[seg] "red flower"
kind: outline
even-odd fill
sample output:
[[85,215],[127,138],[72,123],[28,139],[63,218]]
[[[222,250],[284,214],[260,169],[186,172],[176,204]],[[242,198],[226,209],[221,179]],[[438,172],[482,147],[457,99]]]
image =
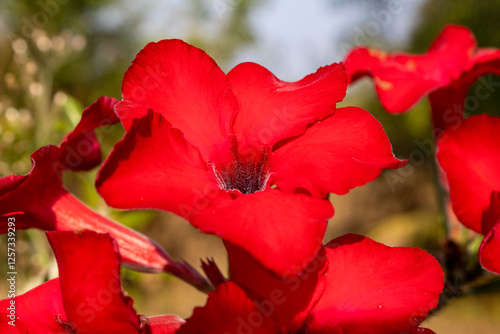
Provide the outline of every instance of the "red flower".
[[96,186],[109,205],[120,208],[155,208],[170,211],[184,217],[203,232],[215,234],[245,249],[266,266],[278,273],[291,273],[290,268],[308,258],[314,257],[320,248],[327,221],[333,214],[332,206],[325,198],[331,192],[342,194],[377,177],[383,168],[395,168],[405,164],[394,158],[390,144],[380,124],[364,110],[352,107],[335,110],[335,104],[345,96],[346,80],[344,66],[337,64],[326,66],[296,82],[282,82],[266,69],[254,63],[242,63],[225,75],[212,59],[202,51],[179,40],[165,40],[148,44],[138,55],[125,75],[122,88],[123,99],[115,108],[127,132],[123,140],[117,144],[100,171]]
[[466,118],[458,129],[447,129],[438,142],[438,149],[437,158],[447,176],[453,209],[459,220],[468,228],[485,235],[479,250],[480,261],[484,268],[493,272],[500,274],[500,230],[498,230],[500,222],[500,140],[498,133],[500,126],[500,118],[485,114]]
[[[0,216],[10,216],[16,218],[15,229],[37,228],[45,230],[71,231],[85,229],[110,233],[116,239],[125,265],[140,271],[156,272],[167,271],[204,290],[209,290],[206,280],[188,264],[175,261],[159,246],[148,238],[141,234],[102,216],[90,209],[65,190],[62,184],[62,172],[69,169],[74,170],[90,169],[100,163],[100,149],[93,130],[99,126],[119,122],[113,111],[113,107],[117,100],[110,98],[101,98],[83,112],[82,119],[74,131],[67,135],[59,147],[53,146],[42,147],[31,155],[33,166],[27,175],[17,175],[0,178]],[[0,223],[0,233],[6,233],[8,229],[8,219],[2,219]]]
[[[356,48],[349,53],[345,61],[349,83],[353,82],[366,75],[373,78],[378,96],[383,106],[391,113],[400,113],[408,110],[428,93],[430,99],[436,136],[440,134],[445,128],[451,125],[455,126],[461,122],[463,116],[465,100],[470,86],[481,76],[488,73],[500,74],[500,50],[488,48],[477,48],[476,40],[470,30],[465,27],[449,25],[442,32],[433,43],[426,54],[420,55],[412,55],[401,53],[389,54],[381,50],[363,47]],[[478,99],[483,99],[490,95],[497,83],[488,82],[486,87],[477,88],[476,93]]]
[[0,300],[0,328],[3,333],[83,333],[161,333],[166,334],[173,333],[185,321],[175,316],[165,316],[149,318],[138,316],[132,306],[133,302],[131,298],[124,295],[121,289],[120,272],[120,260],[117,245],[109,235],[97,233],[90,231],[80,232],[47,232],[47,236],[57,259],[60,277],[47,282],[13,299]]
[[438,262],[425,251],[415,248],[399,247],[391,248],[359,235],[349,234],[333,240],[325,246],[314,261],[298,276],[288,280],[279,279],[269,273],[243,251],[229,247],[231,281],[219,285],[215,291],[210,293],[207,303],[204,307],[195,309],[193,314],[179,330],[177,334],[204,333],[340,333],[344,334],[359,333],[432,333],[432,331],[418,327],[432,309],[436,306],[443,287],[443,272]]

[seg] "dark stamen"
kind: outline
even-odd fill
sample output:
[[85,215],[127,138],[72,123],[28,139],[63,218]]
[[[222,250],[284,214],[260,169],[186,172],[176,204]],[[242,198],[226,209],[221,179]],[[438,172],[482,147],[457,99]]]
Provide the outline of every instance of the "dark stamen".
[[219,182],[220,188],[227,191],[232,190],[237,190],[244,194],[249,194],[264,190],[268,179],[269,179],[269,169],[268,162],[269,154],[267,149],[264,149],[258,154],[243,156],[236,151],[238,150],[233,150],[233,155],[234,161],[218,168],[213,166],[214,172]]

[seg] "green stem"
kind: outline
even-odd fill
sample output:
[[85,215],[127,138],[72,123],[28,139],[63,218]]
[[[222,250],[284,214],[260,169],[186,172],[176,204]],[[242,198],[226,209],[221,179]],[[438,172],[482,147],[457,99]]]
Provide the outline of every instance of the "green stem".
[[442,220],[443,229],[447,240],[449,238],[450,228],[449,217],[448,215],[446,202],[447,198],[447,194],[444,189],[443,185],[439,176],[439,168],[435,154],[433,154],[432,163],[432,171],[436,193],[438,201],[439,208],[442,214],[443,222]]

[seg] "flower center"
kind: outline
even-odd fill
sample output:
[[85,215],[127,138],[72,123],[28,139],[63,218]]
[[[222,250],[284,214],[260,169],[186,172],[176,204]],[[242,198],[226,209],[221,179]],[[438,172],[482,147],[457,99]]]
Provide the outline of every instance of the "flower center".
[[252,150],[250,154],[242,154],[235,149],[232,151],[234,160],[217,168],[213,164],[212,166],[219,183],[220,188],[227,191],[233,190],[237,190],[244,194],[249,194],[264,190],[270,175],[268,163],[269,154],[267,149],[263,149],[260,152]]

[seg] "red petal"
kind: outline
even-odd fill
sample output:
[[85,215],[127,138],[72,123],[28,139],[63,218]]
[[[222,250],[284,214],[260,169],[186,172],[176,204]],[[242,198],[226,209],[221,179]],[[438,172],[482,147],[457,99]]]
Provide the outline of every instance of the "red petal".
[[[463,120],[463,116],[467,101],[466,98],[470,87],[475,82],[483,75],[489,73],[500,75],[500,51],[495,49],[479,49],[475,55],[471,58],[466,66],[466,69],[459,78],[451,83],[447,86],[434,92],[429,95],[432,109],[434,128],[441,130],[446,129],[449,125],[455,128],[460,125]],[[483,100],[489,98],[498,86],[498,83],[491,80],[492,76],[480,80],[482,83],[475,88],[474,95],[478,100]],[[474,100],[470,100],[474,103]]]
[[[59,333],[63,331],[64,327],[56,319],[57,315],[61,321],[66,321],[66,315],[64,310],[59,282],[59,279],[53,279],[13,299],[7,299],[0,301],[0,329],[2,333]],[[7,308],[12,307],[11,300],[15,301],[14,307],[15,311],[13,315],[15,320],[15,327],[7,323],[13,320],[10,316],[12,311]]]
[[444,55],[447,51],[451,57],[451,55],[459,57],[459,59],[453,59],[451,63],[449,62],[443,62],[443,67],[447,70],[454,71],[456,67],[453,62],[460,63],[466,60],[472,56],[476,50],[477,46],[477,42],[473,34],[470,29],[464,26],[449,24],[443,29],[430,46],[428,51],[429,53],[434,52],[439,53]]
[[182,325],[177,334],[183,334],[206,333],[204,334],[237,333],[273,334],[278,332],[272,316],[267,316],[255,305],[252,302],[238,286],[232,282],[228,282],[219,286],[215,291],[210,293],[207,302],[205,306],[195,308],[192,316],[186,320],[186,324]]
[[82,232],[47,232],[47,236],[56,257],[58,264],[62,295],[67,317],[74,329],[86,333],[95,333],[104,331],[111,333],[140,333],[140,327],[139,318],[132,306],[133,301],[124,295],[121,289],[120,272],[120,259],[117,245],[109,235],[101,234],[86,230]]
[[311,329],[328,328],[331,332],[336,331],[344,333],[396,333],[415,330],[431,309],[436,306],[443,287],[443,272],[438,262],[426,252],[418,248],[398,247],[392,248],[359,235],[349,234],[333,240],[326,246],[329,263],[325,293],[312,310],[313,321],[310,325]]
[[[424,62],[424,56],[413,56],[401,54],[389,55],[383,51],[369,48],[357,48],[350,52],[346,58],[345,63],[350,83],[366,75],[373,78],[377,94],[383,107],[390,113],[401,113],[406,111],[413,107],[420,99],[433,90],[446,84],[439,75],[424,76],[429,66]],[[434,68],[439,69],[439,67],[435,64]]]
[[56,214],[57,225],[55,230],[62,231],[75,231],[86,229],[101,233],[109,233],[115,240],[118,246],[123,263],[122,264],[131,269],[144,272],[166,272],[176,276],[194,286],[202,291],[207,291],[211,290],[210,284],[193,268],[186,262],[173,260],[163,248],[150,239],[140,233],[120,224],[101,216],[85,206],[71,195],[62,196],[54,205],[53,209]]
[[496,224],[488,233],[483,240],[480,247],[479,252],[479,257],[481,264],[485,269],[500,275],[500,227],[500,218]]
[[325,273],[328,264],[325,251],[323,246],[315,259],[306,261],[310,264],[297,276],[289,277],[279,277],[265,268],[245,251],[238,247],[225,243],[228,254],[230,276],[232,281],[245,290],[249,296],[253,296],[255,302],[265,314],[275,316],[279,323],[297,329],[301,327],[310,310],[324,292],[326,277]]
[[[46,230],[52,230],[56,228],[56,221],[52,206],[57,199],[67,193],[62,187],[60,178],[61,172],[51,167],[57,162],[59,154],[59,149],[54,146],[46,146],[37,150],[31,155],[32,167],[26,176],[9,176],[2,179],[0,193],[0,215],[14,212],[24,214],[23,218],[16,221],[16,229],[25,229],[34,227]],[[7,230],[7,221],[0,221],[0,233],[5,233]]]
[[490,205],[488,209],[483,214],[483,222],[482,220],[483,230],[489,230],[482,242],[482,243],[479,249],[479,258],[482,265],[486,270],[500,274],[500,258],[499,260],[500,250],[500,192],[494,191],[491,196]]
[[[137,232],[100,215],[86,206],[64,189],[61,183],[59,171],[53,167],[59,154],[59,148],[52,146],[45,146],[35,152],[31,155],[33,166],[30,172],[26,176],[2,178],[0,184],[0,195],[0,216],[15,212],[21,217],[16,220],[16,229],[38,228],[45,230],[71,231],[87,229],[110,234],[115,238],[125,265],[136,270],[150,272],[158,272],[165,271],[171,273],[203,290],[208,290],[208,284],[198,272],[185,263],[173,261],[163,249],[150,239]],[[0,233],[6,233],[8,229],[8,220],[3,218],[0,222]]]
[[436,39],[426,54],[420,55],[410,55],[399,53],[390,55],[380,50],[365,48],[354,49],[347,57],[345,62],[349,83],[367,75],[374,79],[377,92],[382,104],[389,112],[400,113],[408,110],[427,94],[432,91],[447,85],[453,80],[459,77],[476,47],[476,42],[470,31],[464,27],[450,25],[446,27]]
[[98,100],[84,110],[80,121],[76,128],[66,136],[59,146],[60,148],[59,168],[63,169],[80,170],[89,170],[98,165],[101,161],[101,154],[100,147],[95,134],[94,130],[99,127],[113,124],[119,122],[119,120],[115,113],[113,107],[119,101],[109,97],[100,97]]
[[451,199],[454,211],[458,218],[465,226],[485,235],[490,231],[482,225],[482,214],[490,206],[490,196],[493,191],[500,191],[500,174],[497,169],[500,164],[500,138],[497,133],[500,128],[500,118],[485,114],[465,118],[462,125],[456,129],[448,128],[439,139],[437,157],[448,178]]
[[214,159],[212,153],[216,151],[216,147],[225,142],[228,134],[232,132],[231,127],[234,116],[237,110],[237,105],[229,86],[225,75],[213,60],[203,51],[179,40],[163,40],[156,43],[149,43],[137,56],[124,76],[122,90],[123,99],[115,108],[125,128],[129,130],[134,119],[139,119],[147,115],[149,110],[162,114],[174,127],[182,131],[187,141],[199,148],[205,159]]
[[186,322],[179,317],[175,315],[163,315],[161,316],[156,316],[148,318],[152,334],[175,334],[179,328]]
[[[482,48],[477,50],[476,54],[469,61],[467,67],[465,82],[471,82],[471,83],[484,74],[491,73],[498,75],[500,75],[500,49],[486,48]],[[485,89],[478,93],[478,88],[475,92],[477,97],[481,99],[488,98],[491,94],[485,97],[485,92],[493,93],[495,91],[494,87],[498,87],[498,82],[493,82],[486,80],[483,84]]]
[[21,175],[12,175],[0,178],[0,198],[5,195],[19,187],[25,180],[27,176]]
[[490,196],[489,207],[483,212],[482,221],[482,226],[484,231],[489,231],[496,226],[500,217],[500,191],[493,191]]
[[274,174],[274,181],[279,188],[286,192],[293,192],[298,188],[303,188],[316,197],[325,198],[329,192],[344,194],[354,187],[362,185],[376,178],[381,172],[383,168],[398,168],[405,165],[407,161],[400,161],[394,157],[391,145],[380,123],[365,110],[354,107],[337,109],[332,116],[312,126],[301,136],[292,140],[274,152],[271,169]]
[[323,118],[333,113],[337,103],[344,98],[346,90],[345,68],[340,64],[334,64],[320,68],[316,73],[311,74],[296,82],[283,82],[262,66],[252,63],[241,63],[228,73],[228,78],[232,89],[239,103],[239,111],[236,117],[234,127],[240,144],[258,147],[265,145],[271,146],[281,140],[300,134],[305,130],[307,125]]
[[198,207],[198,202],[202,202],[206,194],[212,194],[220,190],[215,177],[203,161],[197,148],[187,143],[181,132],[173,127],[159,114],[151,112],[147,116],[134,122],[122,141],[117,143],[99,173],[96,183],[97,190],[110,206],[121,208],[153,208],[166,210],[181,215],[186,215],[183,208],[190,206]]
[[227,241],[244,249],[267,268],[280,275],[294,275],[301,271],[314,258],[321,247],[327,219],[333,215],[333,209],[329,201],[312,198],[301,194],[292,195],[273,189],[267,189],[253,194],[241,195],[234,199],[224,192],[220,196],[214,197],[206,208],[193,217],[191,222],[203,232],[215,234]]
[[469,88],[472,83],[465,83],[457,81],[455,83],[435,91],[429,94],[429,100],[431,105],[433,125],[435,130],[434,134],[434,138],[436,138],[441,134],[443,130],[450,126],[455,128],[463,122],[464,104]]

